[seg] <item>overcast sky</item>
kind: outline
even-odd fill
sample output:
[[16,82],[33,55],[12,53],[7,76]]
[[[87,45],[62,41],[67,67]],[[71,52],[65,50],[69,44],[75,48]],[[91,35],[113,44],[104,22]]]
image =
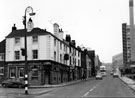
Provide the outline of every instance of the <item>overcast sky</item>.
[[22,23],[22,16],[24,16],[25,9],[29,6],[33,7],[34,12],[36,12],[36,15],[32,17],[34,23],[34,27],[38,27],[42,29],[46,29],[51,32],[53,33],[52,23],[58,23],[61,29],[62,28],[64,32],[65,30],[64,36],[64,38],[66,34],[70,34],[72,40],[76,40],[76,42],[77,46],[84,45],[84,47],[89,47],[93,50],[95,50],[96,54],[99,55],[100,60],[105,63],[112,62],[112,56],[113,56],[122,52],[122,29],[121,24],[127,22],[125,23],[129,24],[129,0],[0,0],[0,13],[1,11],[0,18],[0,41],[2,41],[11,31],[11,29],[14,23],[16,24],[18,30],[19,29],[25,28],[24,27]]

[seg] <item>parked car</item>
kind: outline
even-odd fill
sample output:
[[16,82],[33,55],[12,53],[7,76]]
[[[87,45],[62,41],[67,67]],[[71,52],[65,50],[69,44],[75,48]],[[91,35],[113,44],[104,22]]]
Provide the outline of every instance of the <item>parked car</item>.
[[8,87],[21,88],[25,87],[25,84],[24,79],[16,78],[12,79],[8,79],[2,82],[2,87]]
[[111,70],[110,75],[113,75],[113,72]]
[[119,76],[117,72],[114,72],[113,75],[114,78],[118,78]]
[[97,73],[96,78],[97,79],[102,79],[102,74],[101,73]]

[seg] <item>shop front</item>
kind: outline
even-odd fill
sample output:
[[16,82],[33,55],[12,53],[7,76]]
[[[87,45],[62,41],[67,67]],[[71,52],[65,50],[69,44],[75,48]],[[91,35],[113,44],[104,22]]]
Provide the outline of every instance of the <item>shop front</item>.
[[[28,81],[30,85],[38,85],[55,84],[59,84],[64,82],[68,82],[69,78],[69,67],[65,65],[52,61],[48,60],[50,61],[30,61],[27,63],[28,69]],[[24,62],[8,62],[7,64],[6,71],[7,69],[7,74],[6,78],[8,79],[9,78],[24,78],[25,64]]]

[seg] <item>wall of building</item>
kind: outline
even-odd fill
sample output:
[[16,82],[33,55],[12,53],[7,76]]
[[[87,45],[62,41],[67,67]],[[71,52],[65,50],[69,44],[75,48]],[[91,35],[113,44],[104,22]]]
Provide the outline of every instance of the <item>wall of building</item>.
[[120,53],[115,55],[112,57],[112,62],[113,66],[112,64],[114,70],[118,69],[122,67],[124,67],[123,62],[123,55],[124,54]]

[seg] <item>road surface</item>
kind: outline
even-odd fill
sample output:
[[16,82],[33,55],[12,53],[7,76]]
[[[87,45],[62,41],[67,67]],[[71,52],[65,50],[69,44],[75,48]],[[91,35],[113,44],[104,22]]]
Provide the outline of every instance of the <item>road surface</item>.
[[[81,98],[94,97],[135,97],[135,91],[131,90],[127,85],[118,78],[113,78],[112,76],[108,75],[101,80],[97,80],[94,78],[92,78],[86,81],[83,81],[79,83],[67,86],[55,88],[49,92],[47,93],[38,94],[32,95],[20,95],[16,92],[24,92],[24,89],[12,88],[0,88],[0,98],[46,98],[51,97],[51,98],[68,97],[66,98],[71,97]],[[40,89],[41,88],[37,89],[36,90],[41,91],[41,92],[45,90],[49,89],[51,88],[44,88]],[[34,90],[36,89],[32,90],[34,91]]]
[[80,98],[85,97],[83,98],[88,97],[135,97],[135,92],[132,90],[124,83],[118,78],[114,78],[111,76],[107,76],[105,77],[101,80],[96,80],[94,79],[87,81],[82,82],[77,84],[64,87],[63,87],[56,89],[49,93],[37,96],[37,98],[48,97],[82,97]]

